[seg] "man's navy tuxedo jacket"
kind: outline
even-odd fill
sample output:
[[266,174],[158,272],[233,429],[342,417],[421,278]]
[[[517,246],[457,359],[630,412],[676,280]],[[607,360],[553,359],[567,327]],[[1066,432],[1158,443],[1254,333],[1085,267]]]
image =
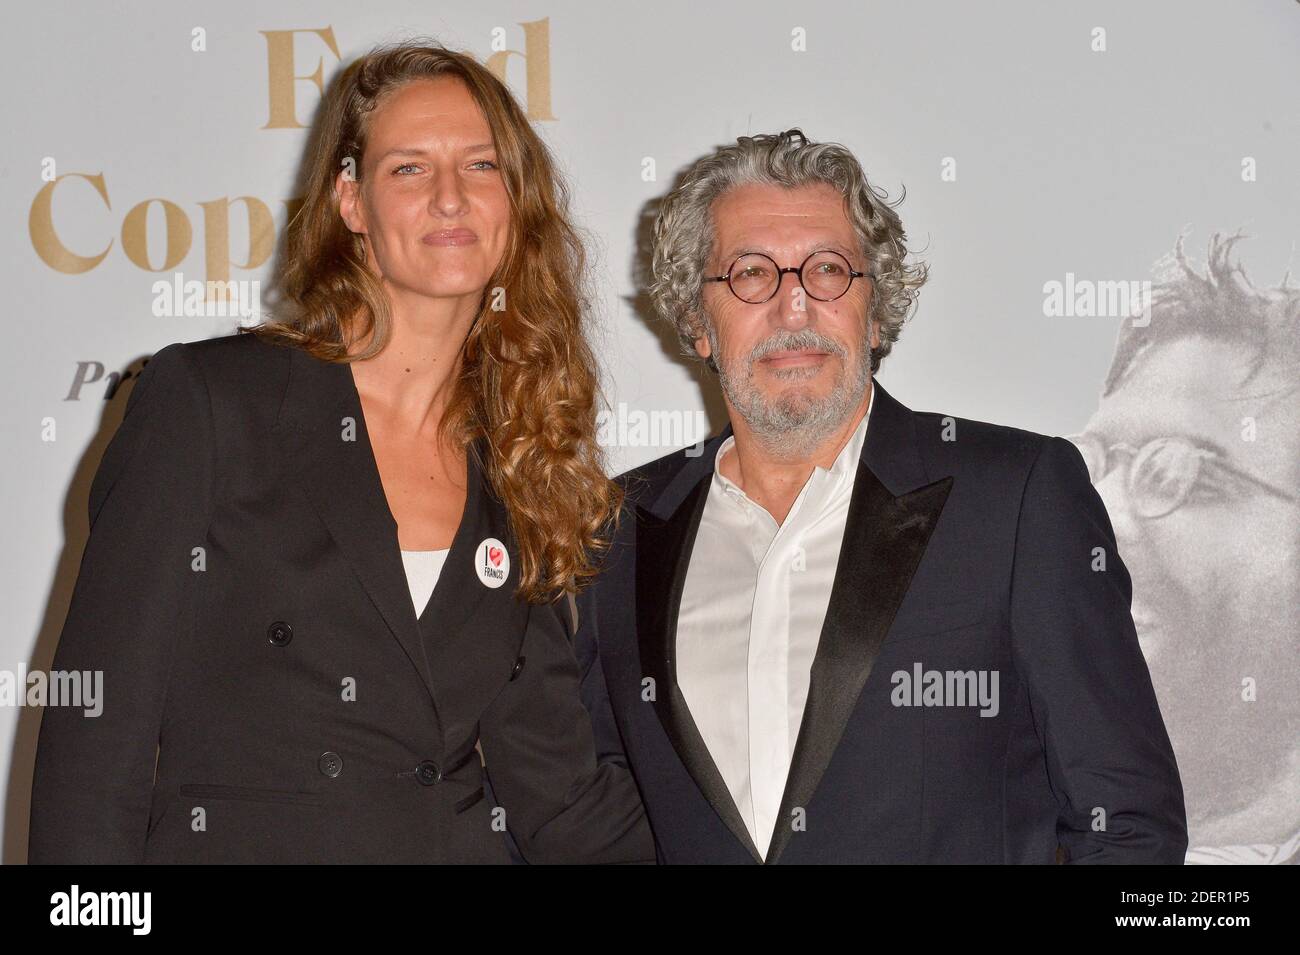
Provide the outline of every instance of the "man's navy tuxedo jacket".
[[[992,863],[1117,862],[1181,864],[1188,843],[1181,780],[1130,614],[1131,579],[1119,556],[1111,523],[1079,452],[1064,438],[908,409],[877,383],[830,602],[810,675],[810,690],[767,863]],[[717,451],[729,428],[694,455],[680,450],[623,476],[628,499],[601,578],[579,598],[578,656],[603,758],[631,763],[663,863],[745,863],[762,861],[676,683],[676,621],[685,578]],[[980,705],[921,705],[898,673],[998,674],[997,716],[982,716]]]

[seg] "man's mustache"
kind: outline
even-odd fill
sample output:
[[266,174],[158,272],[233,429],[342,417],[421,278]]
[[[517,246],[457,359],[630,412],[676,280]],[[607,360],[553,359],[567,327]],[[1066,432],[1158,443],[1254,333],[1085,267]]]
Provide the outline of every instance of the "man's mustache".
[[749,358],[751,364],[760,360],[775,352],[789,350],[819,350],[832,354],[842,359],[846,359],[848,355],[847,348],[841,343],[808,328],[795,333],[785,332],[779,333],[757,344],[751,352]]

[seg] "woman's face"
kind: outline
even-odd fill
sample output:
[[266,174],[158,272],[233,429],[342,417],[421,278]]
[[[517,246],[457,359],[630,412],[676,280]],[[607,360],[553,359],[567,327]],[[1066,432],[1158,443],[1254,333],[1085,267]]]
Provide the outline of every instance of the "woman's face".
[[412,81],[389,95],[372,113],[358,183],[341,170],[336,181],[342,217],[351,231],[365,235],[369,263],[395,293],[436,298],[463,298],[474,308],[503,254],[509,233],[509,203],[488,122],[464,83],[456,76]]

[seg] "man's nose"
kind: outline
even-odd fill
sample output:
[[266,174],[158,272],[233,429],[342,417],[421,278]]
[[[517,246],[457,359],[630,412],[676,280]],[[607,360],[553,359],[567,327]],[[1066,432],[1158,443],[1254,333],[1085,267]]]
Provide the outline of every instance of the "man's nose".
[[807,295],[800,282],[799,277],[795,272],[781,273],[777,291],[772,299],[779,304],[779,313],[781,324],[786,327],[797,330],[807,325],[810,320],[809,309],[811,300]]

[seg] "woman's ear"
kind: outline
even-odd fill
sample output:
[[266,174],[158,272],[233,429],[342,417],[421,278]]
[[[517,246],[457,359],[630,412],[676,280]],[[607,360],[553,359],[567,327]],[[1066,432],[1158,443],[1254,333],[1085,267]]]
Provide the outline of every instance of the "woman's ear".
[[350,157],[344,167],[336,176],[334,183],[334,193],[337,200],[340,215],[348,229],[354,233],[362,234],[366,232],[361,202],[359,183],[355,175]]

